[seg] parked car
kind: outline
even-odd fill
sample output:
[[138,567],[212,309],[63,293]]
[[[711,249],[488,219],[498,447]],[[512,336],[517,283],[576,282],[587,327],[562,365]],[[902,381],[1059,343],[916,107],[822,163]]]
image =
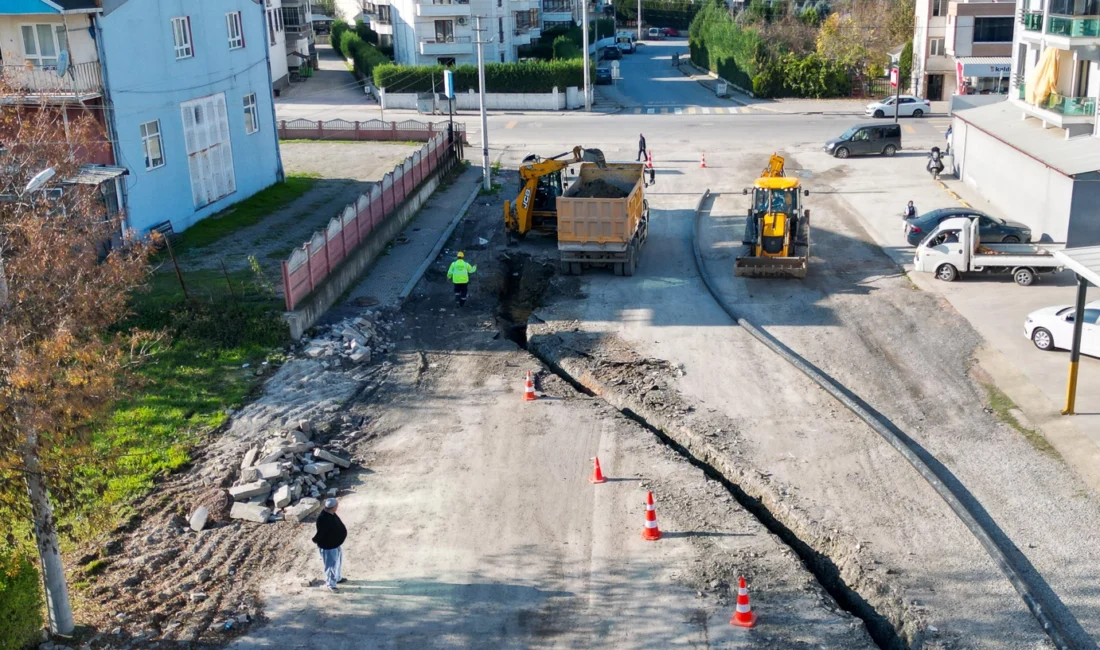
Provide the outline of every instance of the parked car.
[[917,245],[944,220],[956,217],[965,217],[979,219],[979,240],[985,243],[1030,243],[1032,235],[1031,229],[1025,224],[993,217],[975,209],[958,207],[933,210],[919,216],[906,219],[905,226],[908,243],[913,246]]
[[663,38],[660,28],[653,27],[648,30],[648,40],[662,40]]
[[620,37],[616,45],[616,46],[622,54],[628,54],[636,52],[636,47],[633,41],[626,38]]
[[601,54],[602,58],[606,60],[618,60],[622,59],[622,53],[618,47],[606,47],[602,49]]
[[887,156],[892,156],[902,147],[900,126],[896,124],[865,124],[853,126],[846,131],[839,137],[828,141],[824,146],[824,151],[838,158],[846,158],[850,155],[869,154],[881,154]]
[[596,67],[596,85],[605,85],[613,83],[611,69],[607,67]]
[[[1060,305],[1036,310],[1028,315],[1024,325],[1025,336],[1032,341],[1037,348],[1044,351],[1059,349],[1071,350],[1074,323],[1076,314],[1074,306]],[[1100,358],[1100,305],[1100,301],[1086,303],[1081,343],[1081,353]]]
[[660,28],[660,34],[664,37],[677,37],[680,35],[676,29],[668,27],[664,28]]
[[[908,95],[904,95],[897,98],[898,106],[898,115],[904,117],[914,117],[918,118],[931,112],[930,102],[927,100]],[[868,104],[865,110],[866,115],[880,118],[894,115],[894,110],[895,97],[889,97],[882,100]]]

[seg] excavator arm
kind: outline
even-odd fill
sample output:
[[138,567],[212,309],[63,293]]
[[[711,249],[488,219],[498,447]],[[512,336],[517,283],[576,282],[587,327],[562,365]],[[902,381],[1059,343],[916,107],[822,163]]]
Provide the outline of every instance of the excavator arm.
[[[572,150],[553,157],[534,161],[521,166],[519,170],[522,183],[522,187],[514,202],[505,201],[504,206],[505,227],[508,232],[523,236],[532,229],[532,216],[539,179],[549,174],[559,172],[571,164],[591,161],[601,168],[606,167],[606,158],[600,149],[585,149],[576,145]],[[562,160],[570,156],[569,160]]]
[[768,166],[762,172],[760,176],[764,178],[771,177],[785,177],[784,169],[785,159],[776,153],[773,153],[769,160]]

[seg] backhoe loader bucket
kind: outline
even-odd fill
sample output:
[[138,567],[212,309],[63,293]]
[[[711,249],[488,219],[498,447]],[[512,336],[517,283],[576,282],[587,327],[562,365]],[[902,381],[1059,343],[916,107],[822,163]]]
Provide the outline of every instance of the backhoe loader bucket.
[[807,259],[803,257],[764,257],[746,256],[736,258],[734,272],[735,277],[770,278],[805,278],[807,274]]

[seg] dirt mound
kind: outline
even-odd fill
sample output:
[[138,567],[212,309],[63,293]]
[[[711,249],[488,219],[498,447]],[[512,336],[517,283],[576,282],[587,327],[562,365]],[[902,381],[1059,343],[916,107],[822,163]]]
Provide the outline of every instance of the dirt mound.
[[578,192],[573,196],[577,198],[599,198],[608,199],[625,198],[630,193],[616,186],[601,179],[592,182],[580,187]]

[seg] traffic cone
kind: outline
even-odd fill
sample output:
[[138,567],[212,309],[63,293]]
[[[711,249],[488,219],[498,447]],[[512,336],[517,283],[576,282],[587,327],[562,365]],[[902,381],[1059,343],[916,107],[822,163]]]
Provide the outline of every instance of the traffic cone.
[[654,501],[652,492],[647,492],[646,506],[645,525],[642,534],[643,539],[651,541],[655,541],[661,539],[661,534],[656,519]]
[[707,167],[706,162],[705,153],[703,153],[701,159],[701,168],[705,168]]
[[589,479],[591,483],[596,484],[605,483],[606,479],[602,473],[600,463],[598,457],[594,457],[594,470],[593,474]]
[[538,399],[535,393],[534,386],[530,371],[528,369],[526,376],[523,401],[534,401]]
[[746,583],[743,576],[739,578],[739,583],[737,603],[735,611],[731,617],[730,624],[736,626],[750,628],[754,627],[757,617],[752,611]]
[[653,169],[652,156],[652,152],[651,150],[647,152],[647,168],[649,169]]

